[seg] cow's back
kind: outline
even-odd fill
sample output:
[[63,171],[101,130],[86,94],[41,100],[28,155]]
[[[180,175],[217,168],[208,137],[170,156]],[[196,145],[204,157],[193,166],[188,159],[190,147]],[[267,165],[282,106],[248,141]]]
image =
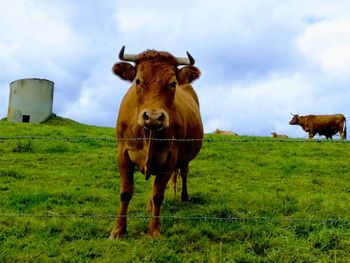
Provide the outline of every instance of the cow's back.
[[345,120],[345,119],[344,115],[340,114],[336,114],[332,115],[310,115],[313,117],[311,117],[313,125],[313,128],[318,129],[323,129],[326,127],[342,127]]

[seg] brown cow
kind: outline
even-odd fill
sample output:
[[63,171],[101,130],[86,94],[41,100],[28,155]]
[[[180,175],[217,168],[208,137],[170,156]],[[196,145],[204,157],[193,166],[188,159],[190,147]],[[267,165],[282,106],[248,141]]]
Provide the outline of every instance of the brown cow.
[[286,139],[289,137],[286,135],[278,134],[275,132],[271,132],[273,138],[279,138]]
[[292,120],[288,123],[291,125],[300,125],[304,131],[309,132],[309,138],[311,139],[317,134],[321,135],[325,135],[328,140],[328,138],[332,139],[332,136],[338,132],[339,132],[342,139],[346,139],[346,119],[343,114],[325,115],[311,115],[301,116],[292,114],[293,116]]
[[[173,174],[179,170],[182,180],[182,186],[181,201],[189,201],[187,186],[187,177],[189,169],[189,163],[199,153],[203,139],[203,127],[200,114],[198,98],[190,83],[201,76],[199,69],[193,65],[195,62],[192,56],[187,52],[188,58],[177,58],[167,52],[148,50],[138,55],[124,54],[124,45],[119,54],[120,60],[134,62],[135,66],[124,62],[117,63],[113,67],[113,72],[122,79],[133,82],[123,99],[120,106],[116,130],[118,141],[118,163],[121,181],[120,192],[120,207],[119,214],[116,219],[116,224],[110,235],[111,239],[118,238],[127,230],[127,210],[134,191],[134,181],[133,176],[135,165],[145,176],[147,181],[151,175],[155,175],[149,206],[152,211],[152,217],[149,224],[148,231],[148,236],[160,236],[160,210],[164,197],[166,185]],[[188,65],[181,68],[177,67],[180,65]]]

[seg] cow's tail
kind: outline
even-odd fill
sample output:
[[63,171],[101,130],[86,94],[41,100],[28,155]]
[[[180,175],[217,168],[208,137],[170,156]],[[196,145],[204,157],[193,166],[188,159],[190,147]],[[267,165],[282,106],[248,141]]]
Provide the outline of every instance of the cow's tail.
[[173,191],[176,198],[177,188],[177,179],[180,175],[180,171],[181,170],[177,169],[173,172],[171,182],[172,183],[172,187],[170,187],[174,190]]
[[344,140],[348,139],[347,138],[347,134],[346,123],[346,118],[344,121]]

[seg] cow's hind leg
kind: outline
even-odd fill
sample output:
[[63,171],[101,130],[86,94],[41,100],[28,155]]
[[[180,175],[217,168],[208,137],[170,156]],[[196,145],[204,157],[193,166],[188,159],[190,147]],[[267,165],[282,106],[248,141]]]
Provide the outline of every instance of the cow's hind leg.
[[346,139],[345,136],[345,131],[342,126],[339,130],[340,135],[341,139],[344,139],[342,140]]
[[181,197],[181,201],[186,202],[184,201],[189,201],[188,191],[187,186],[187,179],[189,171],[189,164],[187,163],[180,167],[180,172],[182,180],[182,188]]
[[127,225],[127,212],[129,203],[133,195],[134,189],[134,178],[133,180],[134,164],[130,160],[128,155],[129,154],[126,153],[118,155],[118,162],[121,182],[120,189],[120,208],[118,216],[116,218],[116,222],[114,227],[110,234],[110,239],[120,238],[122,234],[126,233]]

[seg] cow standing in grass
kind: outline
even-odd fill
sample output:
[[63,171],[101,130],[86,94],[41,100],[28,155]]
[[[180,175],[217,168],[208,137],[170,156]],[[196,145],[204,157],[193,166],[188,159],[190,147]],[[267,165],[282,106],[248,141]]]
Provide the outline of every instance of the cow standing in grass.
[[203,134],[203,127],[200,114],[198,97],[190,83],[200,77],[200,70],[192,64],[196,63],[192,57],[187,51],[187,58],[181,58],[175,57],[169,53],[149,50],[137,55],[129,54],[124,54],[124,45],[119,54],[119,60],[133,62],[134,65],[124,62],[116,63],[113,67],[113,72],[122,79],[133,83],[122,100],[119,111],[116,130],[118,141],[118,163],[121,181],[120,192],[120,210],[116,220],[116,224],[110,235],[111,239],[118,238],[127,230],[127,210],[134,191],[134,175],[135,165],[144,175],[147,181],[151,175],[155,175],[149,206],[152,211],[152,217],[149,224],[148,231],[148,236],[160,236],[160,210],[164,197],[166,185],[173,174],[179,170],[182,180],[182,186],[181,201],[189,201],[187,186],[187,177],[189,170],[189,163],[199,152],[202,144]]
[[292,114],[293,118],[289,123],[291,125],[300,125],[304,131],[309,133],[309,138],[311,139],[317,134],[321,135],[325,135],[328,140],[328,138],[332,139],[332,136],[339,132],[342,139],[346,140],[346,120],[345,116],[341,114],[327,115],[311,115],[301,116]]

